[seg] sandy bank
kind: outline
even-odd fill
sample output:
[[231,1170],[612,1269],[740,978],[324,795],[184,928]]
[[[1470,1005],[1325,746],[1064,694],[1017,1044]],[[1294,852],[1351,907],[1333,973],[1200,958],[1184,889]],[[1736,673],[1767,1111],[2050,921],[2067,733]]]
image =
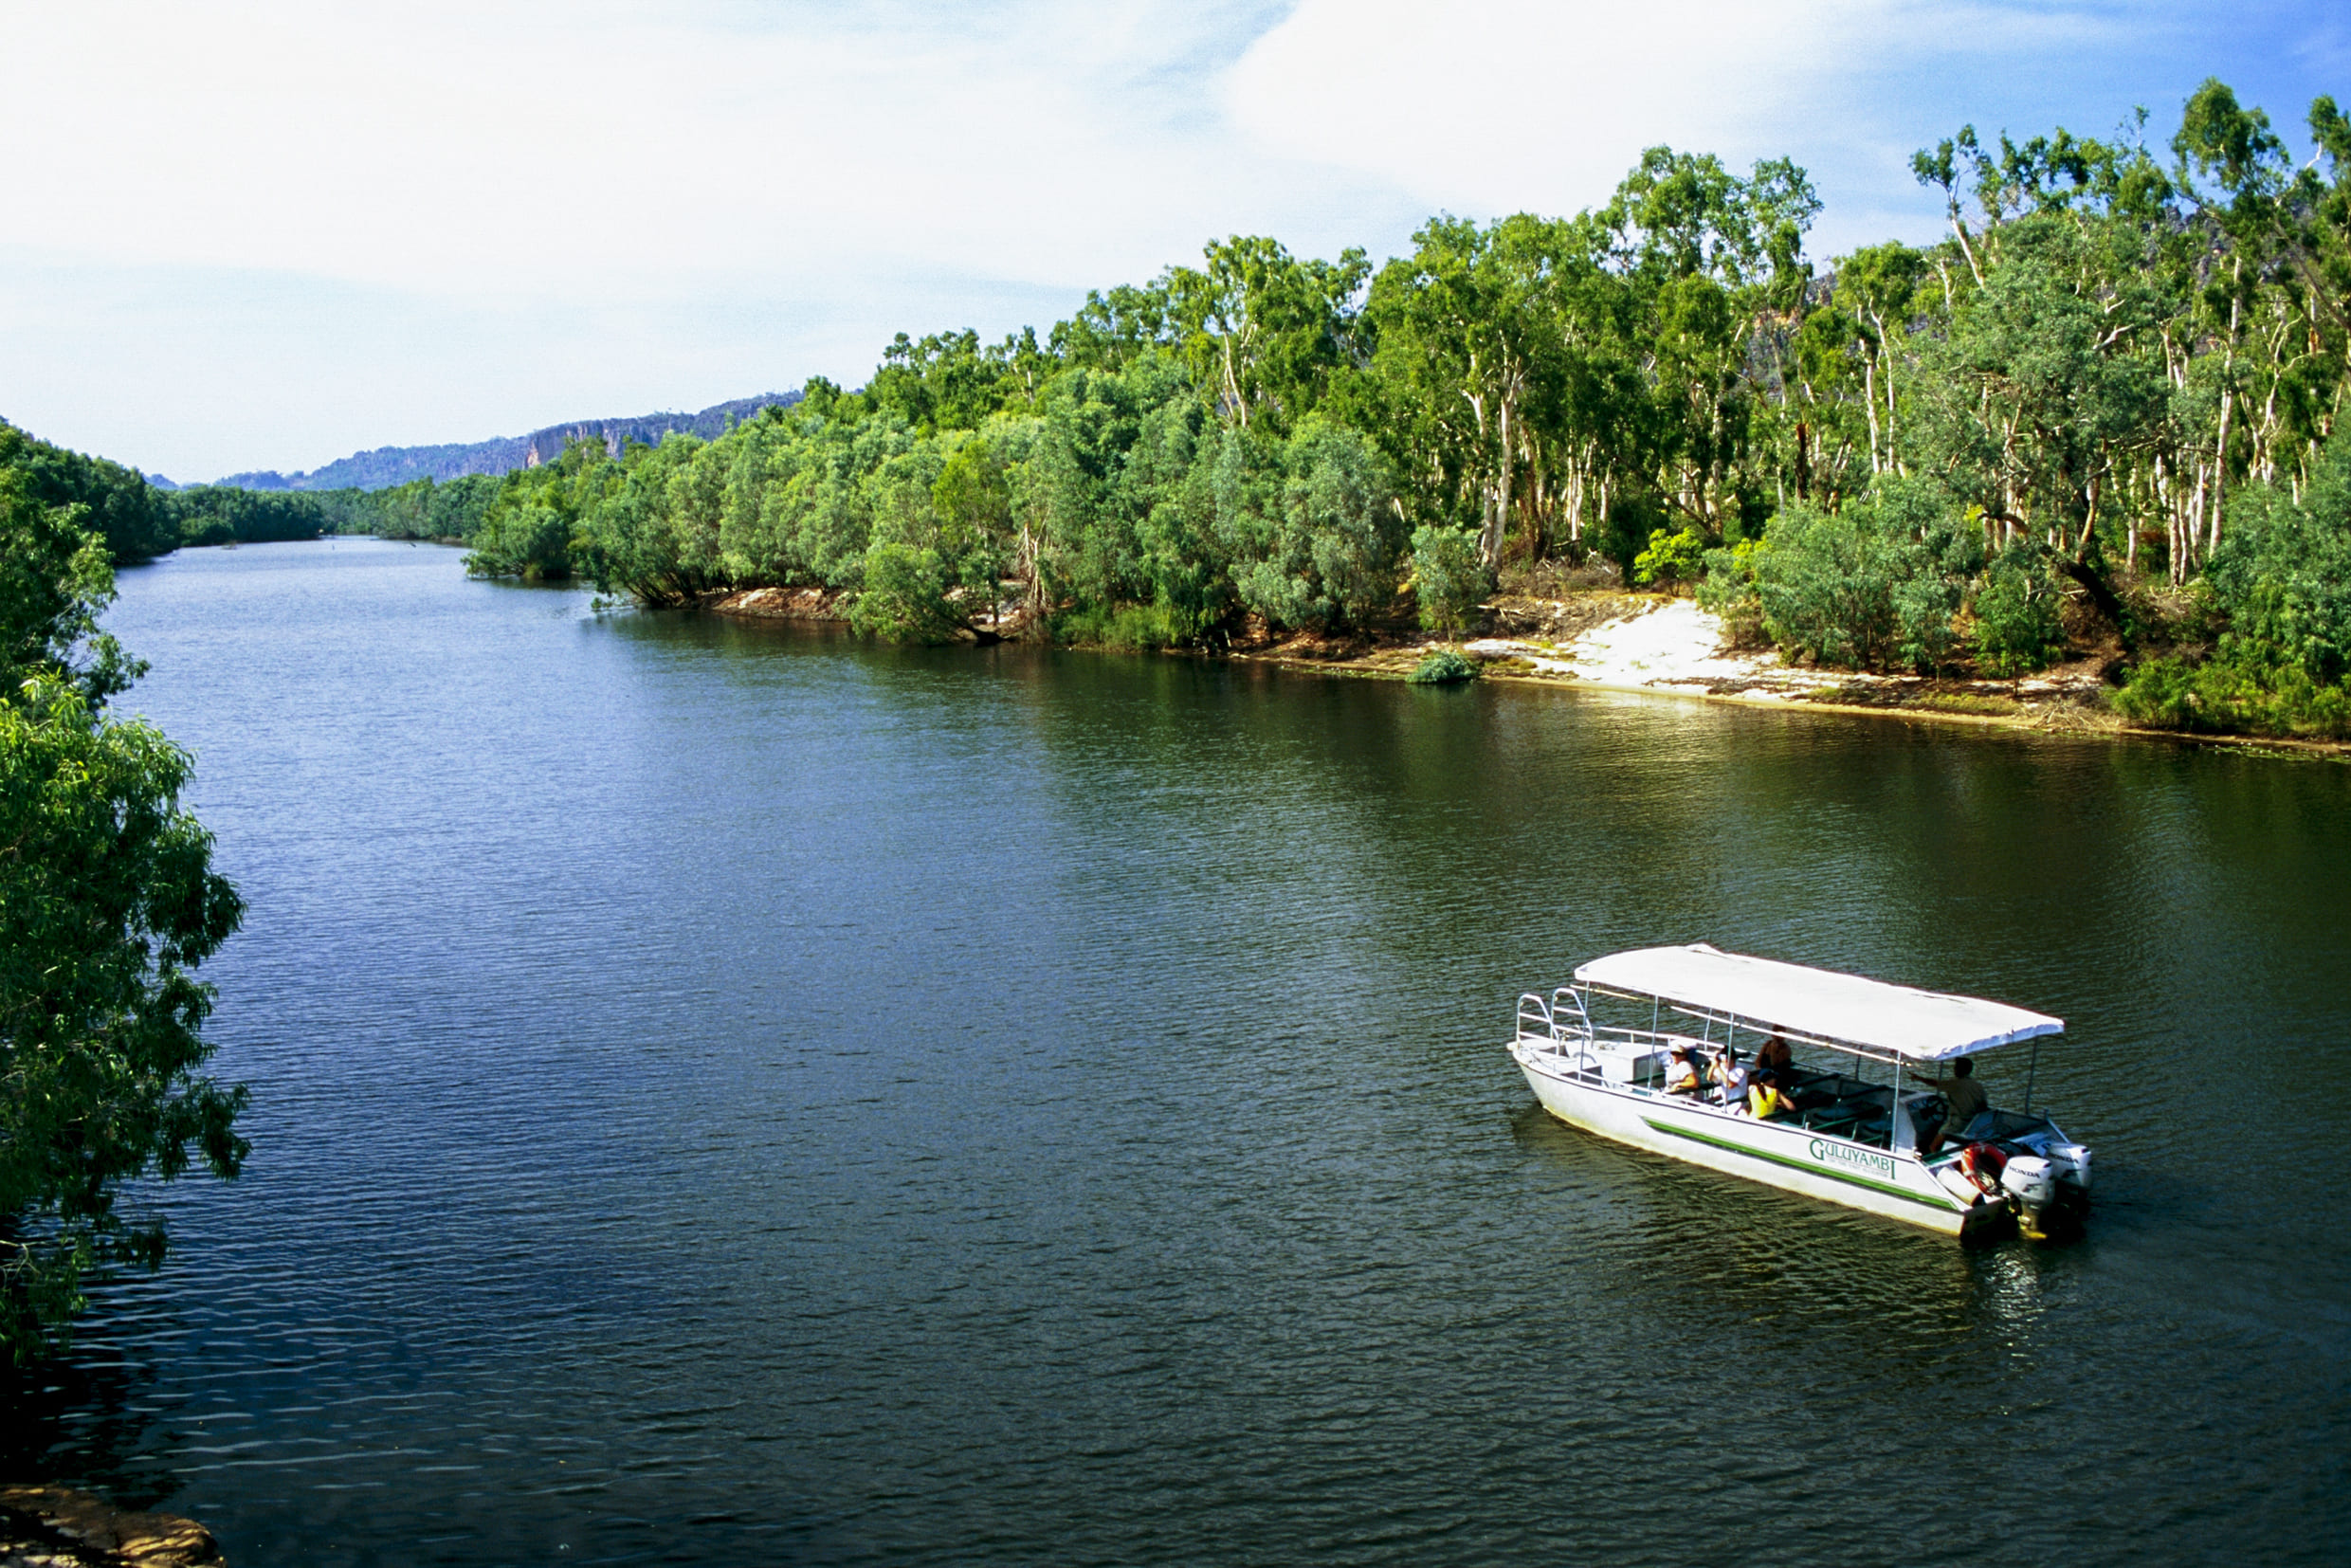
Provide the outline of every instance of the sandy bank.
[[[1645,692],[1702,700],[2062,733],[2125,736],[2351,758],[2351,744],[2186,733],[2133,727],[2108,703],[2107,659],[2083,659],[2016,680],[1963,680],[1816,669],[1788,665],[1774,651],[1729,650],[1721,619],[1686,598],[1598,589],[1558,599],[1506,596],[1485,606],[1491,634],[1460,645],[1490,679]],[[1339,643],[1304,636],[1235,647],[1230,656],[1316,672],[1402,678],[1440,643],[1430,637],[1401,634]],[[716,612],[757,619],[846,621],[845,593],[821,588],[760,588],[713,595],[702,606]],[[1020,638],[1035,631],[1033,614],[1015,610],[988,640]]]
[[[2347,758],[2351,746],[2337,742],[2188,734],[2132,726],[2109,704],[2106,658],[2079,659],[2023,678],[1965,680],[1818,669],[1787,665],[1777,652],[1725,649],[1722,619],[1685,598],[1602,591],[1560,600],[1504,599],[1488,604],[1489,616],[1509,633],[1477,638],[1461,645],[1488,679],[1634,691],[1707,701],[2072,734],[2122,736]],[[1440,644],[1424,639],[1409,644],[1340,656],[1303,641],[1253,655],[1295,667],[1401,676]]]

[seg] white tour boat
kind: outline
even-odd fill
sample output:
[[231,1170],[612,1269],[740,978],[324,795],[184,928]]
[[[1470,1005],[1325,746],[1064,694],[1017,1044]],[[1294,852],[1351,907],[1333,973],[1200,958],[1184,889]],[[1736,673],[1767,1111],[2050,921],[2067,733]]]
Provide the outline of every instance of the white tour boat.
[[[1974,1240],[2020,1226],[2036,1240],[2077,1222],[2087,1206],[2091,1155],[2032,1107],[2030,1066],[2021,1110],[1987,1108],[1955,1127],[1931,1066],[1972,1077],[1958,1066],[1989,1049],[2032,1041],[2062,1032],[2060,1020],[2004,1004],[1924,991],[1695,945],[1616,953],[1578,967],[1570,987],[1522,996],[1512,1054],[1545,1110],[1573,1125],[1656,1153]],[[1736,1080],[1768,1048],[1791,1063],[1774,1075],[1786,1103],[1760,1120]],[[1686,1085],[1693,1066],[1703,1085],[1693,1094]]]

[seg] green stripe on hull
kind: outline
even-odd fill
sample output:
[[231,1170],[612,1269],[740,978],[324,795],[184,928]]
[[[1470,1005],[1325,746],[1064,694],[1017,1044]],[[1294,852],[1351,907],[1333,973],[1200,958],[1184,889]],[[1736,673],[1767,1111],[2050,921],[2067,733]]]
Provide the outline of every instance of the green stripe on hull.
[[1959,1212],[1951,1203],[1923,1196],[1900,1187],[1807,1162],[1645,1117],[1643,1122],[1657,1132],[1695,1141],[1782,1166],[1872,1190],[1946,1212]]

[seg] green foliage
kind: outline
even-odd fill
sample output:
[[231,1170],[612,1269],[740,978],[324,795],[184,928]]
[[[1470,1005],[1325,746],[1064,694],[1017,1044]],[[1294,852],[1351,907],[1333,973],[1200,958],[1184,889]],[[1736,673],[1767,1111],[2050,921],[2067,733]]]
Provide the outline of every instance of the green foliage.
[[373,492],[354,489],[307,492],[317,501],[331,531],[348,534],[365,534],[386,538],[473,542],[486,515],[506,487],[503,475],[475,474],[444,481],[424,477]]
[[867,552],[864,574],[865,588],[850,604],[850,621],[860,631],[896,641],[944,643],[963,625],[962,617],[947,597],[950,577],[937,550],[893,541],[876,541]]
[[1485,597],[1493,589],[1492,575],[1480,560],[1475,538],[1463,529],[1423,525],[1412,533],[1412,583],[1423,627],[1450,638],[1474,621]]
[[1326,629],[1344,623],[1359,624],[1394,597],[1404,530],[1385,461],[1358,433],[1309,418],[1287,444],[1271,445],[1236,428],[1224,432],[1213,479],[1214,536],[1230,561],[1228,571],[1238,601],[1275,627]]
[[2351,739],[2351,678],[2325,684],[2313,679],[2304,665],[2275,659],[2270,648],[2226,637],[2214,656],[2201,662],[2175,656],[2151,660],[2138,667],[2112,700],[2126,717],[2152,727],[2187,731]]
[[2299,665],[2315,684],[2330,684],[2351,671],[2351,442],[2337,442],[2321,464],[2300,501],[2284,485],[2260,486],[2242,495],[2231,515],[2231,529],[2214,554],[2207,576],[2215,601],[2228,617],[2233,632],[2266,664]]
[[1154,650],[1184,646],[1195,639],[1201,629],[1181,609],[1164,604],[1125,604],[1075,608],[1055,618],[1053,630],[1060,640],[1073,644],[1131,650]]
[[2208,575],[2212,597],[2228,625],[2210,657],[2199,663],[2177,657],[2147,661],[2116,696],[2117,707],[2140,722],[2175,729],[2337,738],[2351,736],[2351,445],[2330,450],[2299,501],[2286,486],[2263,486],[2240,497]]
[[[0,465],[0,701],[10,695],[17,683],[36,678],[59,683],[79,693],[93,709],[127,688],[145,669],[126,657],[113,637],[98,630],[99,617],[114,597],[113,575],[103,537],[82,528],[82,507],[46,505],[29,493],[28,475],[13,465]],[[5,461],[8,447],[0,444],[0,461]]]
[[[1765,629],[1782,648],[1816,663],[1863,669],[1899,666],[1932,671],[1949,659],[1957,639],[1952,625],[1965,582],[1981,562],[1980,538],[1940,489],[1923,482],[1886,478],[1836,514],[1794,506],[1774,520],[1747,563]],[[1736,592],[1727,582],[1716,593]]]
[[41,506],[78,508],[82,526],[100,533],[110,559],[118,564],[142,560],[171,552],[181,542],[168,494],[150,485],[140,474],[120,465],[60,448],[0,420],[0,464],[18,475],[23,495]]
[[1770,637],[1766,629],[1755,578],[1755,557],[1763,545],[1758,538],[1705,552],[1704,558],[1704,574],[1695,593],[1700,605],[1722,617],[1726,639],[1733,647],[1753,648],[1769,645]]
[[210,869],[210,838],[178,804],[190,760],[147,723],[106,718],[102,704],[138,671],[95,626],[114,592],[103,535],[80,530],[82,507],[43,504],[19,467],[0,466],[0,1347],[21,1363],[59,1340],[91,1277],[122,1263],[156,1267],[166,1247],[160,1221],[131,1223],[115,1207],[121,1184],[146,1175],[170,1179],[199,1159],[217,1176],[234,1176],[247,1147],[232,1127],[246,1096],[196,1075],[211,1048],[200,1033],[214,997],[192,975],[238,925],[243,906],[233,888]]
[[246,490],[232,486],[192,486],[165,497],[166,510],[173,517],[180,544],[198,546],[314,538],[332,526],[333,519],[324,499],[307,492]]
[[1450,684],[1478,679],[1479,665],[1456,648],[1440,648],[1428,653],[1406,677],[1407,683],[1418,684]]
[[600,439],[571,441],[556,463],[506,474],[494,500],[483,510],[473,535],[474,550],[465,560],[468,574],[485,578],[514,577],[528,581],[558,581],[570,578],[575,571],[574,553],[585,543],[577,537],[582,515],[603,501],[620,483],[621,467],[610,459]]
[[2039,670],[2054,661],[2064,643],[2059,609],[2060,597],[2039,553],[2020,543],[2003,551],[1990,562],[1973,597],[1971,644],[1978,668],[1989,677],[2007,677]]
[[1703,572],[1707,549],[1704,538],[1695,527],[1687,527],[1672,534],[1662,528],[1652,531],[1646,548],[1635,557],[1632,580],[1643,585],[1697,582]]

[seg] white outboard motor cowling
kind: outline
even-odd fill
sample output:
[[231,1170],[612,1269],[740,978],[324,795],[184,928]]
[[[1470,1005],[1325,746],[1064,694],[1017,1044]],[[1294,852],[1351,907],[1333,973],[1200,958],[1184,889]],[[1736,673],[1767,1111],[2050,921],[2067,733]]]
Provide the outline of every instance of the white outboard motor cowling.
[[2050,1159],[2028,1155],[2017,1155],[2009,1158],[2001,1174],[2000,1180],[2003,1190],[2027,1211],[2036,1212],[2045,1207],[2055,1194],[2054,1176]]
[[2051,1142],[2045,1151],[2054,1177],[2077,1187],[2087,1194],[2091,1182],[2091,1151],[2082,1144]]

